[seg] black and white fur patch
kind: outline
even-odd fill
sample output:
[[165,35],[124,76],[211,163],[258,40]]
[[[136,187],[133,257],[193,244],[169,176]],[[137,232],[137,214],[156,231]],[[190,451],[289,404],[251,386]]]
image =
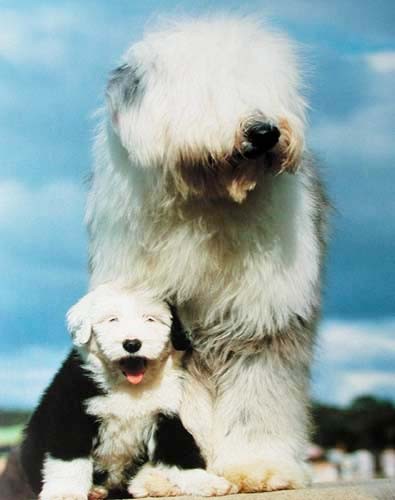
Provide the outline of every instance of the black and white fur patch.
[[[78,347],[72,350],[43,396],[26,429],[21,454],[22,464],[34,492],[43,500],[59,497],[75,498],[86,497],[93,486],[102,486],[112,495],[126,495],[128,485],[143,464],[149,462],[156,465],[185,469],[204,468],[205,462],[191,434],[184,428],[178,415],[182,394],[183,367],[182,362],[183,353],[177,350],[190,348],[175,310],[165,305],[154,307],[146,297],[132,296],[130,291],[120,291],[105,285],[83,298],[69,313],[69,328]],[[146,370],[142,383],[131,384],[122,372],[122,364],[118,359],[125,341],[124,332],[140,344],[139,352],[134,354],[123,352],[127,360],[137,359],[135,355],[141,354]]]
[[[99,449],[106,436],[101,431],[101,427],[106,424],[102,417],[89,414],[86,409],[90,399],[96,397],[106,398],[106,393],[99,388],[84,369],[77,353],[74,349],[69,355],[42,398],[27,427],[22,448],[22,463],[34,493],[39,494],[43,486],[43,468],[46,460],[55,459],[59,461],[70,462],[76,459],[88,459],[95,456],[95,450]],[[186,469],[206,467],[204,461],[192,436],[183,426],[177,414],[162,413],[158,407],[157,413],[150,415],[146,422],[139,422],[136,427],[145,431],[140,435],[133,436],[133,444],[138,445],[138,452],[134,455],[131,449],[130,460],[125,462],[117,473],[121,474],[119,484],[114,484],[108,470],[102,469],[93,461],[94,485],[110,485],[110,494],[125,494],[127,483],[144,463],[150,459],[155,463],[174,465]],[[125,435],[112,435],[111,445],[114,449],[123,445],[117,443],[117,437],[121,443]],[[130,435],[138,429],[133,429],[133,419],[125,418],[124,425],[130,427]],[[114,415],[114,427],[122,428],[122,421]]]

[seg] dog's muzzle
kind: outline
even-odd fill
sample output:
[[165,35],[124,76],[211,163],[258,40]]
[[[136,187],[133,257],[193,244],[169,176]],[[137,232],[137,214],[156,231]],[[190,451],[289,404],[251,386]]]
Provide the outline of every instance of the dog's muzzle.
[[249,159],[254,159],[270,151],[278,142],[281,134],[279,129],[273,124],[269,122],[264,122],[258,121],[248,125],[244,131],[244,139],[241,144],[240,152],[242,157]]
[[249,192],[255,189],[262,168],[273,169],[275,153],[274,149],[279,142],[281,134],[280,129],[269,120],[253,117],[241,124],[236,136],[234,148],[229,154],[222,157],[213,153],[206,152],[200,156],[195,157],[180,153],[180,159],[175,177],[177,188],[185,199],[191,196],[200,198],[204,197],[213,200],[223,198],[229,198],[238,203],[242,203],[246,198]]
[[142,344],[142,342],[138,339],[126,339],[123,343],[122,345],[125,351],[129,352],[130,353],[136,353],[141,348]]
[[143,380],[145,373],[147,365],[147,359],[143,357],[139,356],[130,356],[122,358],[119,362],[119,365],[122,372],[128,381],[130,383],[134,385],[138,384]]

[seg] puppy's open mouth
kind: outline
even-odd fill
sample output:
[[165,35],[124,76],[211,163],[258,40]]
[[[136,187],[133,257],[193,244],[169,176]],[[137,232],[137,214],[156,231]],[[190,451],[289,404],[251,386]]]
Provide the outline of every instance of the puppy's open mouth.
[[128,357],[122,358],[119,362],[120,367],[122,372],[128,381],[130,383],[134,385],[138,384],[143,380],[146,369],[147,359],[143,357],[136,357]]

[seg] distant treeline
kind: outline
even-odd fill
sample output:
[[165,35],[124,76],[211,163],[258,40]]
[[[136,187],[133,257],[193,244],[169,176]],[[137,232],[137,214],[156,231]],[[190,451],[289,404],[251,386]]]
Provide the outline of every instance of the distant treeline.
[[[351,451],[356,449],[365,448],[372,450],[380,450],[389,446],[395,446],[395,404],[389,401],[367,395],[356,398],[346,407],[340,407],[325,405],[317,402],[313,403],[313,418],[314,432],[313,441],[322,447],[329,448],[341,444]],[[0,427],[21,424],[25,424],[28,420],[31,413],[27,411],[7,410],[0,410]]]
[[27,411],[15,410],[0,410],[0,427],[22,424],[26,424],[32,412]]
[[342,445],[351,451],[363,448],[377,451],[395,445],[395,405],[390,401],[368,395],[355,398],[350,405],[344,408],[314,403],[313,408],[313,419],[315,427],[314,442],[325,448]]

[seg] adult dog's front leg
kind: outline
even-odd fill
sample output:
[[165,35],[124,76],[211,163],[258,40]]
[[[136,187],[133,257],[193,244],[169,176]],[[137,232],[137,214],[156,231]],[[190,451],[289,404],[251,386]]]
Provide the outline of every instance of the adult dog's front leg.
[[308,362],[309,354],[291,338],[282,336],[272,338],[263,351],[256,354],[242,355],[235,359],[219,381],[218,396],[215,406],[213,435],[214,455],[210,470],[224,477],[237,486],[239,491],[250,492],[299,488],[308,484],[309,480],[303,458],[308,432],[307,388],[308,378]]
[[233,493],[237,491],[235,486],[225,479],[199,468],[193,469],[182,469],[176,466],[169,466],[162,464],[153,465],[149,463],[144,466],[130,482],[128,486],[128,492],[136,498],[149,497],[178,496],[182,495],[213,496],[221,496]]

